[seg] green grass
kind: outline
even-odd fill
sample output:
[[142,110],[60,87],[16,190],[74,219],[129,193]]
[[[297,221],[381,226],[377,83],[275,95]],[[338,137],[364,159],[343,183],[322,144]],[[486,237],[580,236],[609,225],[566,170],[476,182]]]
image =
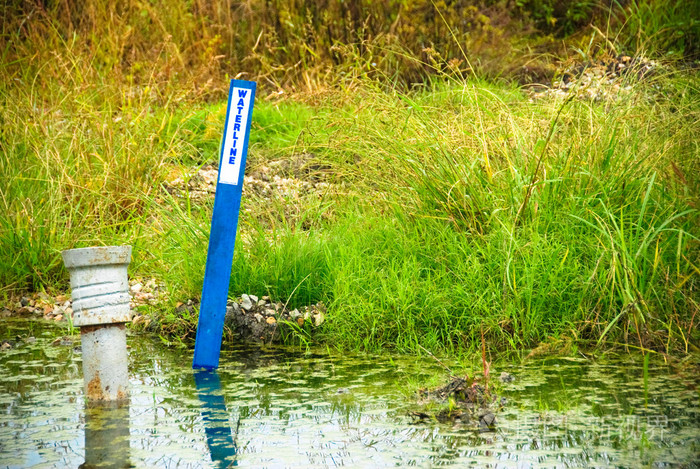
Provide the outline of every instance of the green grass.
[[[587,347],[624,342],[643,349],[687,351],[698,339],[692,324],[697,305],[698,251],[697,177],[692,175],[698,159],[691,125],[698,108],[691,87],[674,103],[653,100],[654,91],[639,84],[639,94],[615,103],[551,102],[530,103],[518,90],[480,83],[452,84],[430,92],[392,95],[365,86],[355,96],[341,95],[324,104],[339,111],[308,122],[303,134],[294,142],[294,151],[311,151],[345,185],[344,194],[333,197],[334,216],[328,221],[319,215],[330,206],[307,204],[297,218],[271,224],[247,218],[249,240],[236,254],[231,285],[232,295],[252,291],[278,298],[296,305],[322,300],[329,305],[327,325],[315,339],[341,347],[419,352],[419,346],[445,353],[476,352],[483,331],[491,347],[517,350],[561,338]],[[319,220],[309,230],[302,221],[309,217]],[[263,211],[283,210],[282,206],[266,205]],[[268,219],[285,220],[267,212]],[[670,111],[683,105],[683,112]]]
[[[472,82],[412,95],[391,95],[366,89],[335,107],[348,111],[334,114],[324,127],[334,129],[332,139],[307,142],[354,187],[345,222],[324,229],[331,233],[327,248],[329,276],[324,298],[331,303],[326,341],[361,348],[391,347],[415,352],[419,345],[452,353],[476,345],[482,329],[493,346],[523,348],[554,337],[570,336],[587,345],[609,342],[637,343],[638,347],[668,350],[672,341],[684,348],[698,339],[691,326],[697,306],[697,192],[697,143],[692,129],[697,110],[697,90],[690,85],[676,104],[653,100],[654,91],[639,84],[639,93],[615,103],[555,102],[530,103],[515,90]],[[682,113],[670,110],[684,105]]]
[[[248,164],[251,171],[277,160],[306,156],[312,176],[330,184],[324,189],[302,195],[249,196],[244,199],[230,292],[266,295],[295,307],[323,300],[329,307],[326,321],[312,339],[341,348],[451,353],[477,352],[483,335],[492,349],[519,350],[547,342],[587,347],[620,345],[679,354],[697,350],[700,263],[698,206],[700,189],[697,126],[700,103],[696,72],[660,72],[616,100],[603,102],[546,98],[532,102],[524,91],[509,84],[431,76],[422,87],[408,93],[398,77],[386,74],[373,81],[359,57],[356,63],[340,67],[354,77],[335,81],[338,87],[307,86],[322,91],[281,99],[261,86],[254,113]],[[63,290],[68,287],[60,250],[98,244],[133,244],[132,275],[152,275],[166,282],[172,303],[200,295],[213,203],[168,195],[162,185],[185,170],[216,161],[226,103],[206,101],[217,93],[193,93],[182,83],[164,83],[154,71],[149,79],[103,74],[98,56],[86,65],[80,43],[57,33],[50,45],[63,53],[45,57],[48,80],[39,74],[35,56],[2,65],[0,91],[0,283],[4,295],[31,290]],[[171,304],[160,305],[161,316],[177,323]],[[191,328],[196,318],[181,318]]]
[[[685,197],[697,188],[697,178],[688,177],[697,166],[697,147],[692,145],[692,101],[680,116],[646,119],[669,111],[668,104],[630,100],[612,104],[569,103],[557,119],[562,103],[531,104],[511,91],[471,84],[411,96],[389,96],[369,91],[357,97],[349,113],[326,125],[340,130],[333,137],[343,145],[322,145],[327,159],[351,179],[358,193],[371,192],[361,219],[352,218],[340,231],[346,239],[330,261],[335,274],[330,289],[336,314],[329,317],[332,340],[367,346],[384,344],[414,351],[418,344],[450,350],[475,343],[477,327],[485,327],[492,340],[504,346],[525,347],[554,335],[568,334],[599,342],[614,329],[616,339],[634,334],[645,348],[693,334],[677,313],[697,311],[697,297],[691,284],[697,281],[697,225],[696,196]],[[549,146],[545,145],[547,128],[555,128]],[[529,200],[525,197],[532,182],[533,190]]]

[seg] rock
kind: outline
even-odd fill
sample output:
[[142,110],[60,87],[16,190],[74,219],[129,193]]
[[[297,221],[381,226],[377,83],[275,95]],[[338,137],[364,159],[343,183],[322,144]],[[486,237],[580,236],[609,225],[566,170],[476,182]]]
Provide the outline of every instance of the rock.
[[52,342],[51,343],[52,346],[66,346],[71,345],[73,344],[73,340],[69,337],[67,336],[63,336],[65,337],[60,337],[56,339]]
[[270,297],[268,296],[262,296],[262,298],[261,299],[267,302],[268,301],[270,301]]
[[59,295],[54,298],[50,296],[44,292],[39,292],[38,294],[38,298],[41,302],[46,303],[51,303],[64,301],[68,298],[64,295]]
[[533,88],[530,94],[532,98],[537,99],[545,96],[566,97],[572,94],[578,98],[596,100],[596,101],[614,99],[618,96],[622,96],[631,89],[630,85],[625,86],[625,75],[633,75],[640,80],[655,75],[661,70],[659,64],[643,57],[633,58],[629,56],[621,55],[617,57],[606,57],[601,60],[592,61],[585,63],[574,64],[561,74],[561,80],[554,81],[551,86],[542,91]]
[[137,293],[141,291],[143,287],[144,286],[140,283],[136,283],[130,287],[131,292],[133,293]]
[[255,303],[256,303],[260,300],[259,299],[257,296],[253,295],[248,295],[250,300]]
[[32,314],[35,310],[36,309],[30,306],[23,306],[16,312],[21,315],[25,315]]
[[249,311],[253,308],[253,305],[252,298],[248,296],[250,295],[244,294],[242,296],[241,306],[244,310]]
[[22,297],[20,301],[20,305],[23,307],[29,306],[30,302],[30,299],[27,297]]
[[216,184],[218,177],[218,170],[212,168],[200,170],[198,174],[200,175],[204,183],[212,186]]
[[139,302],[142,303],[148,302],[149,300],[153,300],[154,298],[153,294],[149,292],[138,292],[134,294],[134,299]]
[[316,326],[320,326],[325,320],[325,308],[321,303],[289,311],[282,302],[273,302],[266,296],[254,303],[255,295],[242,294],[240,302],[229,300],[227,304],[225,319],[225,325],[241,339],[248,339],[258,342],[272,343],[280,341],[290,326],[289,322],[294,321],[299,327],[304,326],[307,321]]
[[0,350],[4,351],[12,348],[12,346],[9,342],[5,341],[4,340],[0,346]]
[[493,413],[489,412],[482,415],[480,415],[479,419],[480,423],[482,423],[487,426],[490,427],[494,426],[496,422],[496,417]]
[[504,383],[507,383],[515,381],[515,377],[511,374],[506,372],[502,372],[499,377],[500,381]]

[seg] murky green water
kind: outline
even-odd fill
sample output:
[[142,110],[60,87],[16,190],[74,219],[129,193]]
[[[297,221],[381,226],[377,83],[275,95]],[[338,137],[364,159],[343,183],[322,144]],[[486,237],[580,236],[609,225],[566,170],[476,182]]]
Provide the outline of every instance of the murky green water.
[[408,357],[334,356],[323,353],[311,354],[288,350],[239,347],[223,351],[219,373],[197,373],[191,370],[191,352],[166,349],[149,337],[130,336],[131,401],[127,409],[86,409],[83,398],[79,342],[50,344],[64,332],[49,324],[8,319],[0,323],[0,338],[18,341],[13,348],[0,352],[0,467],[90,467],[99,460],[108,463],[105,467],[336,467],[471,466],[494,467],[582,467],[698,466],[700,459],[700,411],[697,376],[675,371],[662,365],[651,365],[645,384],[641,360],[605,364],[551,360],[506,369],[518,378],[502,388],[508,403],[497,415],[497,431],[485,432],[459,424],[414,424],[406,413],[417,408],[415,398],[406,395],[407,381],[423,379],[437,371],[435,362]]

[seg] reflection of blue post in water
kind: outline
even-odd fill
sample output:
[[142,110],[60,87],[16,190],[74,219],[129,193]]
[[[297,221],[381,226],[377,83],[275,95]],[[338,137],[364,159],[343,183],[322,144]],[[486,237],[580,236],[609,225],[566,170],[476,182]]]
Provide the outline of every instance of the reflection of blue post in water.
[[221,385],[219,377],[216,371],[200,370],[195,372],[195,383],[202,406],[202,416],[205,423],[205,432],[212,461],[222,468],[233,466],[237,466],[236,456],[237,450],[235,439],[229,424],[228,414],[223,396],[221,392]]
[[130,442],[129,405],[128,401],[115,403],[101,403],[97,405],[87,405],[85,411],[85,463],[80,466],[81,469],[98,468],[105,468],[120,469],[133,467],[130,462]]

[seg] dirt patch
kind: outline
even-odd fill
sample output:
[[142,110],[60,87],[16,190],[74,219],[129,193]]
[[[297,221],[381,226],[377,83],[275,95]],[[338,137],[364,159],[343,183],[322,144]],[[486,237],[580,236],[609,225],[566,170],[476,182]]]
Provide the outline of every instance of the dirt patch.
[[281,302],[272,302],[268,296],[259,297],[245,294],[238,300],[228,302],[225,320],[225,326],[230,328],[239,338],[252,341],[270,343],[281,342],[284,336],[295,331],[299,332],[319,327],[325,322],[326,306],[322,303],[291,309]]
[[[318,162],[314,154],[306,153],[270,161],[247,170],[244,178],[243,191],[244,196],[267,199],[280,197],[293,199],[319,192],[326,192],[330,186],[328,181],[331,168]],[[216,192],[216,186],[218,179],[218,168],[216,164],[207,164],[200,167],[194,167],[187,169],[164,185],[166,191],[172,195],[179,198],[189,197],[191,201],[200,201],[213,198]]]

